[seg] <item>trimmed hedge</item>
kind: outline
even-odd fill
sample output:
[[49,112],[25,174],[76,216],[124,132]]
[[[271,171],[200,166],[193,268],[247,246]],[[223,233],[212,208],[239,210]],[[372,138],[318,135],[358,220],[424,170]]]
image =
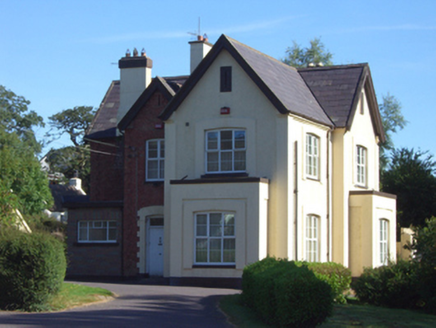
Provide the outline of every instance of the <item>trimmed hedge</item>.
[[297,262],[297,265],[306,265],[310,270],[314,272],[316,277],[328,283],[332,289],[333,294],[335,302],[338,303],[343,304],[347,303],[345,293],[350,289],[350,285],[352,280],[351,275],[351,270],[347,268],[340,264],[332,262]]
[[19,309],[27,311],[39,311],[46,310],[49,299],[59,291],[65,276],[66,266],[66,260],[64,250],[64,245],[57,239],[45,233],[35,233],[29,234],[20,232],[13,229],[4,229],[0,234],[0,308],[8,310],[12,310]]
[[242,299],[249,307],[253,308],[266,323],[276,326],[287,327],[312,327],[325,321],[328,316],[331,315],[333,307],[333,295],[330,286],[325,282],[317,278],[313,272],[308,269],[305,265],[297,266],[295,262],[272,258],[267,258],[248,266],[244,270],[242,280]]
[[419,299],[416,269],[415,263],[404,261],[400,261],[397,263],[390,263],[389,265],[375,268],[365,268],[363,274],[358,278],[352,282],[351,286],[355,292],[357,297],[363,302],[379,306],[383,306],[397,308],[417,308],[419,303]]

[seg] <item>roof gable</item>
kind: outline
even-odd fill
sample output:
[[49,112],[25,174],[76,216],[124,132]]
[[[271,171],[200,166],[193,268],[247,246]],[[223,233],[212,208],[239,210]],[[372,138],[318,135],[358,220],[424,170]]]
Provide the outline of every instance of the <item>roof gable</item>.
[[356,112],[360,94],[364,88],[367,97],[372,121],[375,134],[383,141],[385,137],[381,122],[381,119],[375,94],[368,64],[345,65],[310,68],[303,68],[298,70],[300,74],[318,101],[335,125],[335,126],[350,129]]
[[217,57],[224,49],[228,51],[236,61],[277,109],[281,114],[292,113],[329,126],[333,125],[329,118],[318,103],[295,68],[289,66],[277,60],[226,36],[222,35],[207,55],[195,70],[180,91],[172,100],[161,114],[161,118],[166,121],[179,106],[195,86]]
[[179,89],[180,87],[175,81],[169,80],[173,87],[167,82],[164,78],[157,76],[143,92],[129,110],[124,116],[118,125],[118,127],[121,131],[126,129],[127,127],[142,109],[147,102],[153,94],[157,91],[161,93],[169,101],[176,93],[175,89]]

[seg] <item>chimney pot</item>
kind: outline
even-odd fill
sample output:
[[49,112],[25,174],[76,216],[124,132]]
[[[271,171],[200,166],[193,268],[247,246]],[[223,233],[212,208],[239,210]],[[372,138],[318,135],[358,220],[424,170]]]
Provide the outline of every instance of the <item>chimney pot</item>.
[[141,56],[144,57],[146,57],[146,53],[144,48],[142,48],[141,52]]
[[131,53],[130,55],[130,51],[128,48],[126,52],[126,57],[130,57]]
[[136,46],[133,51],[133,56],[136,57],[138,56],[138,49],[137,51]]
[[197,35],[197,40],[199,41],[203,41],[203,36],[199,35]]

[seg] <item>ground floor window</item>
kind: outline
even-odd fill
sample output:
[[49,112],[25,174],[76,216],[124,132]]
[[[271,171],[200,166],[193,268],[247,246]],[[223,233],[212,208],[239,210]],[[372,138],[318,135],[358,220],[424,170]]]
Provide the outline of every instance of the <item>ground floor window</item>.
[[79,221],[78,226],[78,242],[116,242],[117,236],[117,226],[116,221]]
[[387,265],[388,263],[389,256],[388,239],[388,221],[385,219],[381,219],[380,222],[380,264],[383,265]]
[[311,262],[319,262],[319,217],[315,215],[308,215],[306,218],[306,229],[305,238],[306,250],[305,248],[306,256],[306,261]]
[[235,218],[233,213],[225,213],[213,212],[211,213],[198,213],[195,217],[195,264],[235,264]]

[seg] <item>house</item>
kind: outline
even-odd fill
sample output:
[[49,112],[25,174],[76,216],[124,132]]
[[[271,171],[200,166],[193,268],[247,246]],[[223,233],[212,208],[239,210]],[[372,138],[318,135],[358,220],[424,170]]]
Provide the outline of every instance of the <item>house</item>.
[[365,266],[380,266],[395,258],[396,196],[379,192],[379,144],[385,138],[368,64],[362,64],[294,69],[223,34],[214,45],[201,38],[191,43],[191,73],[189,77],[151,78],[152,61],[144,53],[132,57],[129,53],[119,61],[120,81],[113,81],[87,136],[92,140],[91,202],[87,204],[70,204],[69,237],[69,251],[76,259],[70,260],[69,274],[137,276],[141,274],[163,276],[172,284],[237,286],[244,267],[268,255],[299,260],[343,263],[351,269],[353,276],[359,276]]

